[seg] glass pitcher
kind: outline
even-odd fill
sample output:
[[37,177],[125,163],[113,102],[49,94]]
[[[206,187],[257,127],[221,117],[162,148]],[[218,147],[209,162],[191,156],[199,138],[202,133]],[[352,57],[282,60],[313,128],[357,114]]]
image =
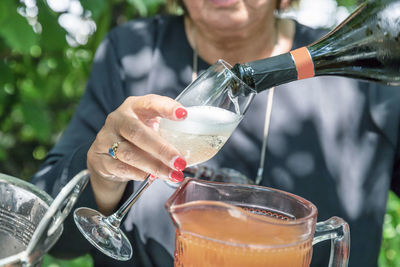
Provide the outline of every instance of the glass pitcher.
[[168,200],[166,206],[176,228],[174,266],[235,266],[304,267],[310,265],[312,254],[312,246],[320,241],[331,239],[331,253],[329,266],[347,266],[349,257],[350,241],[349,225],[342,219],[334,216],[326,221],[317,223],[317,209],[312,203],[298,196],[282,191],[260,186],[213,182],[190,178],[187,178]]

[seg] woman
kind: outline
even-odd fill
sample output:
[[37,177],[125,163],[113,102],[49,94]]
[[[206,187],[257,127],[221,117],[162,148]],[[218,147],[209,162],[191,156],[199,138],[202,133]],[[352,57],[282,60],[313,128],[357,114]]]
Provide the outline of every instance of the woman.
[[[55,255],[73,257],[90,251],[97,266],[172,266],[174,245],[174,229],[164,208],[164,203],[176,188],[166,181],[178,182],[182,180],[186,161],[178,151],[159,136],[156,131],[158,118],[163,117],[174,120],[183,120],[186,116],[186,109],[173,100],[190,82],[193,76],[221,58],[232,64],[251,61],[283,53],[295,48],[309,44],[320,37],[323,32],[313,30],[288,19],[277,19],[274,15],[277,8],[283,9],[289,6],[290,0],[183,0],[185,15],[181,17],[167,16],[131,21],[111,31],[98,49],[86,91],[71,122],[62,138],[49,154],[33,181],[54,196],[73,175],[87,167],[91,173],[90,184],[76,206],[89,206],[110,215],[149,172],[157,178],[134,206],[123,222],[122,229],[130,239],[134,248],[134,258],[128,262],[116,262],[100,253],[81,236],[71,220],[66,222],[64,235],[53,250]],[[257,95],[241,124],[220,152],[204,165],[212,169],[231,168],[250,178],[256,177],[258,166],[265,165],[260,184],[292,192],[312,201],[319,210],[319,221],[337,215],[350,223],[352,241],[350,266],[376,266],[387,193],[391,184],[398,183],[399,147],[399,108],[400,90],[341,78],[326,77],[300,81],[278,87],[274,96],[265,161],[260,162],[267,98],[265,93]],[[329,246],[318,246],[314,250],[312,266],[327,266]],[[111,147],[116,155],[107,153]]]

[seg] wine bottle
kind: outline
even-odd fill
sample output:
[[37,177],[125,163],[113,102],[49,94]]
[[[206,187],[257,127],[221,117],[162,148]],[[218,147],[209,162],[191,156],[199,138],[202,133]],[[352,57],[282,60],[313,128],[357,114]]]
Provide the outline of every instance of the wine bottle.
[[258,92],[268,89],[275,86],[296,80],[304,79],[324,75],[336,75],[378,82],[390,85],[400,85],[400,0],[371,0],[363,3],[346,19],[339,25],[319,40],[307,46],[277,56],[242,64],[237,64],[231,69],[240,79]]

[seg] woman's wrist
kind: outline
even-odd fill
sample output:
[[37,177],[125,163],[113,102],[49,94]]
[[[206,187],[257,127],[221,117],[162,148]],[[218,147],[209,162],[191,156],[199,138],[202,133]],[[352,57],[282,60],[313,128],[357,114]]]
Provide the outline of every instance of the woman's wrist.
[[121,199],[126,188],[127,182],[113,181],[106,179],[101,176],[97,174],[92,172],[90,179],[91,184],[99,211],[105,215],[109,215],[116,210],[117,206]]

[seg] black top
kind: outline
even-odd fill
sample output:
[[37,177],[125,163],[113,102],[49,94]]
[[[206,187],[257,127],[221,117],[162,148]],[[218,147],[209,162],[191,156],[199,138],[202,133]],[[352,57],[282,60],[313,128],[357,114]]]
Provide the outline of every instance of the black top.
[[[319,210],[318,221],[325,220],[332,216],[342,217],[350,224],[351,236],[350,266],[376,266],[380,247],[387,195],[391,186],[398,194],[400,187],[399,149],[400,89],[338,77],[319,77],[295,82],[277,87],[275,91],[262,185],[280,189],[297,194],[313,202]],[[49,154],[43,165],[33,178],[33,182],[55,196],[74,174],[86,167],[86,153],[108,114],[114,110],[130,95],[159,94],[175,98],[191,81],[193,51],[186,38],[182,17],[159,16],[153,18],[131,21],[111,31],[99,47],[95,57],[89,82],[73,118],[61,139]],[[163,204],[176,188],[162,181],[155,181],[147,190],[126,216],[122,228],[130,239],[134,248],[134,258],[128,262],[117,262],[99,252],[86,241],[77,230],[70,215],[66,222],[63,235],[53,250],[54,255],[72,257],[89,252],[93,255],[96,266],[173,266],[174,228]],[[232,168],[251,178],[255,178],[260,158],[266,103],[266,91],[256,96],[244,119],[220,152],[204,165],[214,168]],[[293,48],[307,45],[320,37],[322,32],[297,24]],[[330,242],[326,241],[314,246],[312,266],[327,266]],[[97,208],[89,185],[76,205]],[[205,70],[209,65],[199,58],[199,70]],[[128,185],[127,196],[139,182]]]

